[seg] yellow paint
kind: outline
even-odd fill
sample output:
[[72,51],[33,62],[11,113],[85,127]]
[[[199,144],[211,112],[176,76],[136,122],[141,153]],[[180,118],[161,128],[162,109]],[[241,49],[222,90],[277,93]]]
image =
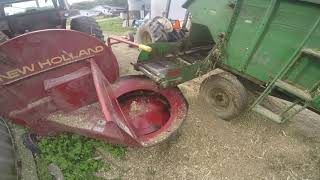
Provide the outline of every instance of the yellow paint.
[[139,47],[139,49],[143,50],[147,52],[152,52],[152,48],[149,46],[145,46],[147,45],[140,44]]
[[104,47],[102,46],[98,46],[91,48],[83,49],[78,52],[74,53],[68,52],[64,52],[60,55],[53,57],[34,63],[18,68],[13,69],[2,74],[0,74],[0,82],[4,82],[21,78],[25,76],[29,76],[38,71],[42,71],[42,72],[53,67],[57,66],[62,65],[65,63],[69,63],[73,61],[77,61],[81,59],[85,59],[85,58],[93,55],[98,54],[104,51]]

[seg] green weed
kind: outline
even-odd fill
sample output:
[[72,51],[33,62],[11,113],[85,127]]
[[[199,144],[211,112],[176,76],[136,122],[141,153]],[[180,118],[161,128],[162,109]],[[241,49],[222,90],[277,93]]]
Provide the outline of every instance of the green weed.
[[123,20],[119,18],[111,18],[107,19],[101,19],[97,20],[97,21],[101,28],[103,32],[107,34],[108,35],[126,35],[126,32],[132,31],[136,31],[133,29],[135,28],[123,27],[122,28]]
[[39,146],[41,151],[41,155],[36,158],[38,169],[39,180],[45,180],[52,179],[49,174],[47,168],[50,163],[57,165],[61,169],[66,180],[90,180],[96,179],[95,174],[100,168],[108,169],[108,164],[104,163],[101,158],[95,158],[98,156],[95,149],[99,148],[111,153],[114,156],[118,158],[122,158],[125,156],[126,150],[125,148],[119,147],[104,143],[104,142],[87,138],[77,135],[70,135],[64,134],[54,138],[45,138],[40,141]]

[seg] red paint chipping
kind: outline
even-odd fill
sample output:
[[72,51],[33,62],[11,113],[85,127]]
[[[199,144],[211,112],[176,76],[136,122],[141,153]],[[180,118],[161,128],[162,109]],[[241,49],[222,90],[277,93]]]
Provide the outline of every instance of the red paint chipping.
[[169,71],[167,74],[167,76],[170,77],[176,77],[180,76],[181,72],[181,69],[175,69],[177,70]]

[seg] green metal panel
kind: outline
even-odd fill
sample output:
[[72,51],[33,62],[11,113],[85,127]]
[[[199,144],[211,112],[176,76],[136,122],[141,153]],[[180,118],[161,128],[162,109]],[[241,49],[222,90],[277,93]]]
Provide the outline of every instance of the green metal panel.
[[158,57],[162,57],[166,55],[167,54],[178,52],[180,51],[182,43],[180,42],[159,42],[155,44],[149,44],[147,45],[153,49],[151,52],[141,51],[138,58],[138,62],[147,61],[153,58]]
[[311,103],[312,107],[320,111],[319,83],[320,77],[320,58],[304,54],[302,49],[312,49],[316,51],[320,49],[320,0],[302,0],[298,1],[288,0],[239,0],[235,1],[225,0],[190,0],[185,3],[192,15],[194,23],[205,25],[209,28],[212,37],[216,40],[222,32],[227,34],[227,40],[225,48],[225,57],[222,64],[237,73],[266,84],[273,82],[278,78],[303,90],[311,92],[314,98],[313,102]]
[[[271,0],[267,1],[253,0],[246,0],[243,4],[234,29],[231,35],[226,51],[228,56],[224,63],[234,69],[251,76],[261,81],[268,83],[273,79],[288,62],[292,60],[292,55],[298,50],[304,48],[320,48],[320,41],[319,24],[310,32],[319,20],[320,16],[320,9],[319,5],[304,2],[280,1]],[[306,90],[310,90],[320,79],[320,65],[319,58],[302,57],[293,65],[286,76],[286,80],[292,84]],[[320,110],[320,104],[316,102],[312,102],[315,108]],[[300,45],[307,38],[306,44]],[[310,33],[310,37],[306,37]]]
[[301,1],[313,3],[318,4],[320,4],[320,0],[299,0]]
[[212,38],[211,33],[207,26],[201,25],[203,24],[193,23],[191,29],[192,33],[188,36],[190,42],[193,42],[188,45],[190,47],[202,46],[205,45],[212,44],[214,43],[213,36]]
[[[274,18],[269,27],[266,34],[257,50],[253,55],[252,59],[244,59],[244,61],[251,61],[247,68],[246,67],[245,72],[263,81],[267,82],[271,80],[277,72],[279,72],[284,65],[289,61],[292,54],[299,48],[300,44],[313,26],[314,24],[320,16],[319,8],[315,9],[310,6],[312,8],[307,8],[307,6],[295,6],[291,3],[281,3],[278,12],[274,16]],[[301,14],[296,12],[307,12],[310,11],[314,13],[303,13]],[[291,8],[296,10],[292,11],[287,11]]]
[[320,95],[318,95],[312,103],[311,106],[319,111],[320,103]]
[[320,81],[320,72],[319,74],[320,66],[320,62],[317,58],[304,55],[298,60],[298,61],[294,67],[290,69],[288,73],[284,78],[287,82],[291,82],[290,83],[305,89],[311,90],[316,83]]
[[226,32],[231,18],[233,13],[233,8],[229,6],[231,6],[232,5],[229,0],[194,0],[189,3],[188,9],[191,13],[192,11],[192,22],[196,24],[201,24],[207,26],[212,34],[212,37],[218,37],[221,32]]

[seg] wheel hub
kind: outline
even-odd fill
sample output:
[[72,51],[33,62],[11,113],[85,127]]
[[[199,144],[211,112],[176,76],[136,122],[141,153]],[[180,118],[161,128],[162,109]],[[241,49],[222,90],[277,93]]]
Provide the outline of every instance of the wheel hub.
[[216,106],[223,107],[228,107],[230,103],[230,101],[229,97],[226,93],[221,90],[212,90],[211,95],[211,99],[212,97],[213,102]]

